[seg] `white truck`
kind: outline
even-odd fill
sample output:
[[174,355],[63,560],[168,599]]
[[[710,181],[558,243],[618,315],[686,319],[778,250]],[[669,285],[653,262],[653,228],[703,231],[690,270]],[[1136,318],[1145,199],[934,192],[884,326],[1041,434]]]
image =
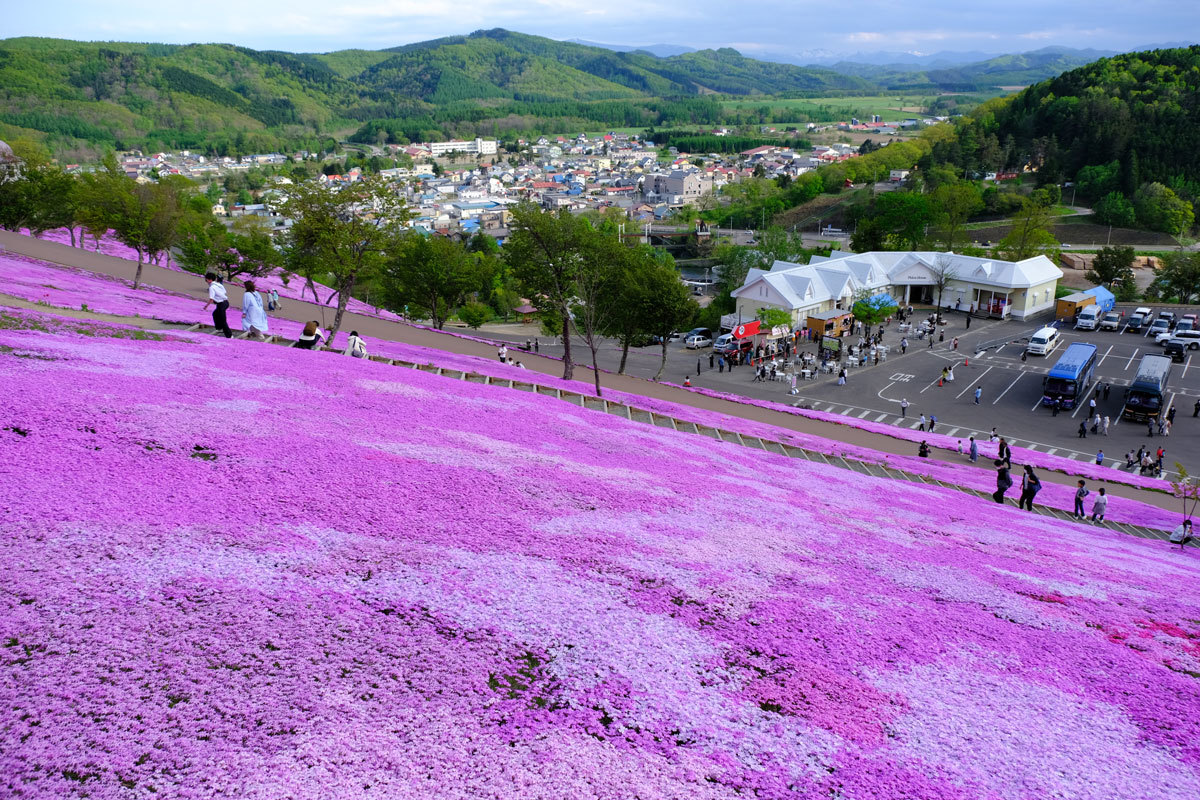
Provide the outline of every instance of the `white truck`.
[[1098,305],[1093,304],[1085,307],[1080,311],[1075,323],[1074,328],[1080,330],[1095,330],[1102,316],[1102,311]]

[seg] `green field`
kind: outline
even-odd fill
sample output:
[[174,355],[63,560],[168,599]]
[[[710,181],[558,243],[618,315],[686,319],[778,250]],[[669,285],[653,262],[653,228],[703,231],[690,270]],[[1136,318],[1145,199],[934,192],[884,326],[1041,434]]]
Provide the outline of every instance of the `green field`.
[[808,115],[825,114],[833,111],[844,117],[856,116],[860,118],[876,114],[886,117],[901,113],[910,114],[919,113],[914,109],[923,109],[935,99],[937,95],[904,95],[786,99],[767,97],[722,100],[722,107],[729,109],[753,109],[768,106],[774,109],[785,109]]

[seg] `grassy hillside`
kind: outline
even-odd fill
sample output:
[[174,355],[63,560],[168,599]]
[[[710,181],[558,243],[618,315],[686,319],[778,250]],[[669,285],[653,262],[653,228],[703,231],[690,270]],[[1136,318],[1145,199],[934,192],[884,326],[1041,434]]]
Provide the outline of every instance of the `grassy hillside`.
[[[177,45],[78,42],[31,38],[0,40],[0,135],[40,137],[61,155],[86,157],[110,148],[192,148],[220,155],[299,147],[317,150],[336,132],[357,129],[358,140],[383,142],[452,136],[499,135],[509,131],[562,132],[584,128],[737,123],[710,95],[760,98],[774,94],[821,97],[842,93],[875,95],[879,87],[870,78],[750,59],[731,49],[707,50],[660,58],[643,51],[621,52],[496,29],[413,44],[382,51],[348,50],[316,55],[261,51],[225,44]],[[996,65],[992,76],[1016,81],[1019,64]]]
[[837,73],[857,77],[889,89],[924,89],[950,91],[984,91],[1006,86],[1024,86],[1048,79],[1070,70],[1092,62],[1111,53],[1097,50],[1078,50],[1054,47],[1025,53],[1005,55],[974,63],[945,68],[924,70],[911,65],[878,65],[844,62],[833,65],[831,69]]

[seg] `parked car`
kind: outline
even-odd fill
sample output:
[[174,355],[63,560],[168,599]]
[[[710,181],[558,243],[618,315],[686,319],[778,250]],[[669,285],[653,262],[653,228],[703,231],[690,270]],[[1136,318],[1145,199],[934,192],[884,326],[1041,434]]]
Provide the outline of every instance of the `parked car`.
[[1139,331],[1145,326],[1149,324],[1150,320],[1153,316],[1153,310],[1147,307],[1138,307],[1130,317],[1128,328],[1132,331]]
[[1189,313],[1184,315],[1180,318],[1180,322],[1189,321],[1192,329],[1200,328],[1200,318],[1197,314]]
[[698,335],[707,337],[711,339],[713,336],[711,329],[700,327],[690,329],[684,336],[684,340],[692,336]]
[[683,341],[688,334],[681,332],[675,331],[677,332],[672,332],[668,338],[668,342],[674,342]]
[[1059,341],[1059,337],[1057,329],[1050,327],[1043,327],[1034,333],[1029,342],[1026,348],[1026,352],[1031,355],[1047,355],[1051,353],[1057,345]]
[[1168,356],[1174,362],[1181,362],[1185,360],[1185,346],[1183,342],[1177,339],[1170,339],[1164,343],[1164,355]]
[[685,346],[689,349],[698,349],[711,346],[713,341],[710,337],[698,334],[689,336],[685,342]]
[[1099,324],[1099,330],[1109,330],[1114,331],[1119,330],[1121,319],[1120,313],[1110,312],[1103,317]]
[[1154,320],[1149,329],[1145,335],[1155,337],[1155,342],[1160,334],[1169,333],[1170,329],[1170,321],[1161,317]]
[[1182,331],[1178,331],[1172,334],[1172,340],[1178,341],[1184,344],[1188,349],[1195,350],[1200,350],[1200,330],[1192,329]]
[[1168,324],[1168,327],[1174,327],[1176,320],[1176,316],[1173,312],[1167,311],[1163,311],[1158,314],[1157,320],[1166,320]]
[[1193,330],[1197,327],[1191,319],[1182,318],[1174,325],[1174,331],[1177,333],[1189,330]]

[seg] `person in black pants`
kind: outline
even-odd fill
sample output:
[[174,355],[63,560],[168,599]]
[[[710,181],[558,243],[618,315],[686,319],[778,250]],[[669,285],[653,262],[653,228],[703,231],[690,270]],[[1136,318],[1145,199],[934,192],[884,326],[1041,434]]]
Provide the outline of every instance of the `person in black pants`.
[[211,304],[215,304],[212,314],[214,327],[219,331],[223,332],[226,338],[232,338],[233,334],[227,322],[226,315],[229,304],[226,290],[216,274],[208,271],[205,276],[208,287],[209,301],[204,305],[205,310]]
[[1025,465],[1022,480],[1022,493],[1019,500],[1018,507],[1027,509],[1033,512],[1033,499],[1041,488],[1040,480],[1033,471],[1031,465]]

